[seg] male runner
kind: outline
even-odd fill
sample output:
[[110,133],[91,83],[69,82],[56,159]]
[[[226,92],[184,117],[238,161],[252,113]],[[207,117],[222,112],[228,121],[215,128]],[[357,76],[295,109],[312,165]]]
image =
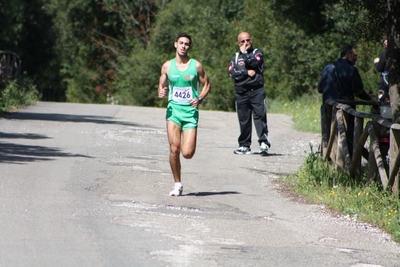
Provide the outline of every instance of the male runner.
[[[176,39],[174,45],[176,49],[176,54],[175,58],[168,61],[163,64],[159,81],[158,92],[158,97],[162,98],[166,96],[169,88],[166,121],[167,132],[170,149],[169,160],[175,184],[173,189],[170,193],[170,196],[178,196],[182,195],[183,187],[181,181],[181,169],[180,154],[187,159],[191,159],[195,153],[197,134],[197,129],[199,117],[198,106],[210,91],[211,87],[209,80],[200,62],[199,62],[187,55],[191,45],[191,36],[186,33],[180,33]],[[204,86],[199,94],[199,82]]]

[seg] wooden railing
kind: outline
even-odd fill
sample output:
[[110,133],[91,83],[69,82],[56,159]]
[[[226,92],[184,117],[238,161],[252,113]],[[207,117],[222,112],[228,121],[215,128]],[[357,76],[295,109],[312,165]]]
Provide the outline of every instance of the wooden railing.
[[[337,102],[329,99],[325,104],[321,106],[321,122],[322,132],[321,153],[324,160],[330,160],[341,170],[349,172],[351,178],[361,181],[361,167],[363,158],[368,167],[367,176],[367,184],[379,177],[381,183],[384,189],[390,189],[395,195],[399,196],[399,180],[400,158],[399,154],[400,136],[400,124],[394,123],[391,120],[378,115],[381,104],[377,102],[347,101]],[[372,110],[378,110],[378,112],[368,113],[359,112],[351,107],[357,105],[370,105]]]

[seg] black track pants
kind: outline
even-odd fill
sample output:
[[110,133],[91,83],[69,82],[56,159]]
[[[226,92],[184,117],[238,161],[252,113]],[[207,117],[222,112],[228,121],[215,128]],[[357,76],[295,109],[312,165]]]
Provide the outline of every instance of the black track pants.
[[267,116],[266,111],[265,92],[264,88],[254,90],[248,90],[242,93],[235,93],[236,101],[236,109],[238,117],[240,128],[240,134],[238,140],[239,146],[251,147],[252,138],[252,116],[258,137],[258,143],[265,142],[269,145],[268,135]]

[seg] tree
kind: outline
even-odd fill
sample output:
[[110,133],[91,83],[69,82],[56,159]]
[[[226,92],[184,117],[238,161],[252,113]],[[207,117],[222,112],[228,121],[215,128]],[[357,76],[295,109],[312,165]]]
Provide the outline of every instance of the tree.
[[118,57],[127,55],[139,45],[143,47],[148,46],[150,29],[153,25],[157,8],[154,0],[137,0],[133,1],[119,0],[93,0],[89,1],[75,0],[67,1],[53,0],[47,5],[56,19],[56,27],[58,34],[58,51],[61,56],[63,64],[62,72],[63,78],[68,88],[68,100],[75,102],[89,102],[105,103],[108,95],[114,93],[113,82],[118,76],[119,65]]
[[368,19],[364,21],[364,24],[358,24],[359,34],[379,40],[384,33],[388,38],[387,57],[389,70],[390,101],[392,111],[393,121],[399,123],[400,121],[400,95],[399,91],[400,79],[400,42],[399,38],[400,30],[400,4],[398,0],[366,0],[362,1],[354,0],[344,0],[348,9],[361,8],[368,10],[369,14]]
[[[125,38],[131,38],[140,40],[144,45],[148,45],[150,40],[150,31],[154,24],[155,16],[158,9],[157,5],[155,1],[144,1],[142,0],[138,1],[116,0],[104,0],[101,2],[103,10],[111,14],[112,13],[116,14],[118,18],[121,22],[121,27],[123,27],[123,31],[126,35]],[[167,4],[164,1],[163,5]]]
[[[227,70],[230,58],[237,50],[236,39],[239,31],[249,31],[253,37],[255,45],[264,51],[266,66],[265,72],[267,97],[293,100],[302,95],[315,91],[316,84],[323,66],[337,58],[341,46],[346,42],[358,44],[359,58],[357,64],[366,84],[373,87],[378,74],[373,72],[371,56],[379,51],[378,45],[371,45],[367,38],[377,40],[386,30],[379,28],[387,24],[386,8],[382,13],[382,6],[392,5],[392,11],[398,4],[389,0],[316,0],[269,0],[265,1],[205,0],[201,3],[195,0],[46,0],[20,0],[10,1],[0,0],[0,21],[2,25],[2,37],[0,44],[21,50],[23,64],[42,86],[58,86],[68,88],[68,100],[76,102],[105,103],[108,95],[114,95],[126,104],[145,105],[166,105],[152,93],[158,81],[159,69],[162,63],[173,56],[173,42],[176,35],[184,30],[192,35],[194,43],[190,55],[202,62],[213,83],[213,92],[205,102],[204,107],[217,110],[234,110],[234,93],[232,81],[228,76]],[[391,48],[391,65],[396,66],[396,50]],[[392,14],[395,23],[397,13]],[[396,47],[394,41],[388,44]],[[399,67],[393,67],[392,74]]]
[[201,61],[212,83],[212,92],[204,103],[204,107],[217,110],[234,110],[234,95],[233,84],[228,75],[228,69],[230,57],[235,51],[236,35],[236,31],[233,31],[235,20],[241,16],[243,3],[233,0],[205,0],[201,3],[195,0],[180,0],[171,2],[160,10],[157,16],[156,22],[151,34],[151,42],[146,48],[133,51],[129,56],[123,59],[124,66],[119,72],[119,77],[115,84],[117,97],[122,101],[130,99],[136,104],[140,102],[145,105],[166,105],[166,101],[157,99],[157,87],[162,63],[176,55],[173,45],[176,36],[181,32],[187,32],[192,35],[193,43],[189,56]]
[[33,79],[39,88],[45,88],[50,86],[54,83],[59,82],[57,68],[58,70],[58,62],[54,60],[55,56],[54,46],[55,36],[52,27],[53,23],[52,18],[47,12],[44,0],[22,0],[8,1],[2,0],[0,3],[0,23],[2,26],[2,36],[0,40],[0,50],[9,50],[17,54],[20,58],[22,62],[22,72],[26,75]]
[[392,111],[393,117],[393,121],[400,124],[400,72],[400,40],[398,39],[400,32],[400,5],[399,1],[391,0],[387,0],[387,4],[388,38],[388,46],[387,51],[389,70],[389,77],[391,104]]

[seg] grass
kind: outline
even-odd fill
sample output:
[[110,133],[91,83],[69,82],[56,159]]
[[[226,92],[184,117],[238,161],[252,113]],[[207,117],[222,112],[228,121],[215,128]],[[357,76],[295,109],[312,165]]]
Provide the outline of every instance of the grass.
[[379,183],[375,183],[365,186],[365,180],[358,183],[351,179],[347,173],[337,172],[330,162],[323,161],[319,154],[315,153],[310,153],[306,159],[305,163],[298,172],[290,176],[283,178],[284,183],[291,189],[304,196],[309,200],[315,203],[322,203],[334,210],[339,211],[346,215],[350,215],[360,221],[366,222],[383,230],[392,235],[394,241],[400,242],[400,199],[395,196],[389,191],[383,190]]
[[[392,235],[393,240],[400,243],[400,199],[392,194],[391,191],[383,190],[379,182],[373,183],[366,186],[365,177],[362,181],[358,182],[351,179],[348,173],[337,171],[333,165],[329,162],[323,161],[318,152],[311,151],[307,157],[303,166],[295,174],[286,177],[282,177],[282,181],[292,190],[302,195],[313,203],[321,203],[334,210],[353,217],[360,221],[366,222],[383,230]],[[286,114],[292,116],[295,130],[320,133],[320,114],[319,110],[321,103],[321,95],[315,96],[306,96],[298,100],[290,102],[272,101],[268,101],[269,107],[268,112]]]
[[13,80],[7,84],[4,88],[0,88],[0,115],[5,112],[9,111],[29,105],[34,104],[38,99],[38,92],[36,87],[30,79],[22,77]]
[[268,105],[268,113],[286,114],[291,116],[293,120],[295,129],[300,131],[307,132],[314,132],[319,133],[321,128],[320,119],[321,96],[320,94],[311,95],[304,96],[299,99],[292,101],[285,101],[273,100],[267,101]]

